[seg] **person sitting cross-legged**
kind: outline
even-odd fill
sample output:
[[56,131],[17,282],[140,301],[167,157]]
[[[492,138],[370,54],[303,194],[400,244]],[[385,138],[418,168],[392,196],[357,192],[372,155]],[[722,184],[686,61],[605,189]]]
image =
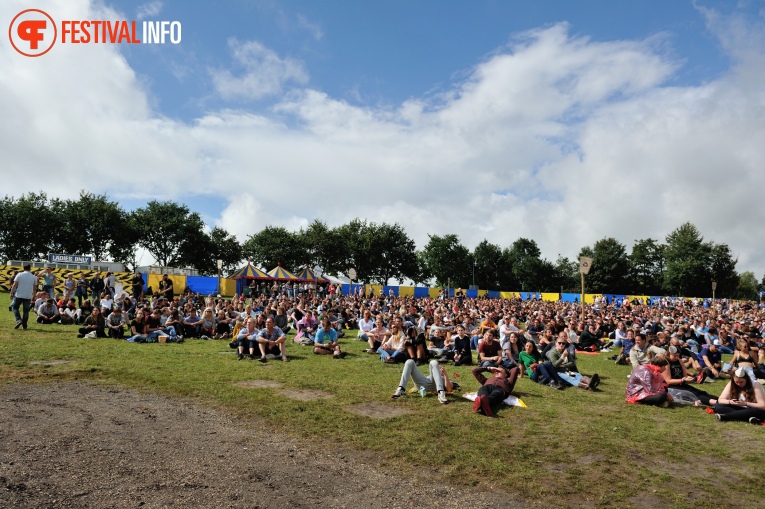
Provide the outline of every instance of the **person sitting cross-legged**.
[[429,374],[427,377],[419,371],[414,360],[410,359],[405,361],[399,385],[391,397],[394,400],[406,395],[406,389],[410,377],[416,388],[422,387],[427,392],[436,391],[440,403],[445,404],[449,403],[445,393],[452,391],[453,385],[445,371],[445,369],[439,365],[438,361],[434,359],[429,362]]
[[345,353],[341,351],[338,341],[338,336],[337,331],[333,328],[329,319],[326,317],[322,319],[321,326],[317,331],[315,338],[313,354],[324,355],[332,354],[335,359],[341,359],[345,357]]
[[58,306],[55,303],[54,298],[49,298],[37,309],[37,323],[49,324],[54,323],[59,323],[60,319]]

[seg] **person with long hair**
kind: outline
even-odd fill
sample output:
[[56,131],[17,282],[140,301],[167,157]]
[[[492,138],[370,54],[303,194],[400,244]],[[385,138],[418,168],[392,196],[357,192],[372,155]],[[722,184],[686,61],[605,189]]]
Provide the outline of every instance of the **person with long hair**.
[[628,383],[625,391],[627,403],[634,404],[634,403],[657,406],[665,408],[669,406],[670,397],[667,391],[667,383],[661,373],[669,363],[663,355],[657,355],[647,364],[642,364],[635,367],[630,375]]
[[733,373],[732,378],[723,390],[714,407],[715,416],[720,421],[747,421],[753,424],[761,424],[765,418],[765,393],[761,385],[752,381],[746,370],[739,368]]

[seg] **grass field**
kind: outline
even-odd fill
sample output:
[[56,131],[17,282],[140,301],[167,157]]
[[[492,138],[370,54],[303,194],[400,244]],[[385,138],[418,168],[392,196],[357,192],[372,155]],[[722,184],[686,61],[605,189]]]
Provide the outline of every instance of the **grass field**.
[[[529,408],[504,408],[495,420],[471,413],[471,402],[453,394],[448,405],[440,405],[434,396],[389,399],[400,377],[401,365],[382,365],[376,357],[362,352],[367,344],[347,338],[340,342],[349,355],[344,361],[311,354],[311,348],[289,344],[290,363],[238,361],[226,341],[189,340],[183,344],[135,344],[109,339],[77,339],[75,326],[30,324],[29,331],[15,330],[7,294],[0,297],[0,383],[53,383],[64,380],[80,380],[197,398],[203,403],[240,415],[245,427],[247,415],[256,414],[268,420],[274,429],[300,438],[331,431],[332,439],[320,441],[323,447],[356,451],[390,471],[426,474],[436,483],[452,483],[512,491],[545,506],[656,507],[761,507],[765,428],[742,423],[720,423],[700,409],[688,407],[660,409],[624,403],[624,390],[629,369],[606,359],[607,354],[580,357],[578,363],[584,373],[598,372],[603,380],[596,393],[573,388],[560,392],[520,378],[515,391]],[[284,398],[277,389],[244,389],[235,383],[254,380],[279,381],[286,389],[319,389],[333,397],[306,401]],[[375,419],[351,413],[348,407],[368,403],[408,410],[404,416]],[[466,392],[479,388],[468,367],[447,367]],[[704,385],[709,392],[720,393],[724,382]]]

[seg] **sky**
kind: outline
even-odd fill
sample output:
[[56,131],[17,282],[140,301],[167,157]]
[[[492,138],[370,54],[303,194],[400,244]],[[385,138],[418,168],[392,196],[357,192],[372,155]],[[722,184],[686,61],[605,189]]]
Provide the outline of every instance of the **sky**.
[[[409,0],[364,1],[232,0],[224,2],[180,1],[3,0],[0,4],[0,165],[4,196],[43,191],[51,197],[76,198],[81,190],[107,195],[130,211],[153,199],[177,201],[200,213],[208,226],[221,226],[243,241],[269,224],[296,230],[317,218],[334,227],[356,218],[401,224],[421,249],[430,235],[456,234],[470,250],[485,239],[504,248],[520,237],[535,239],[546,259],[575,258],[582,246],[613,236],[630,250],[636,239],[660,239],[688,220],[696,225],[706,240],[728,244],[738,260],[738,271],[753,270],[758,280],[765,274],[765,223],[759,217],[765,165],[765,2],[677,1]],[[58,44],[38,58],[23,57],[11,46],[6,28],[21,10],[39,8],[56,20],[180,21],[183,35],[180,44]]]

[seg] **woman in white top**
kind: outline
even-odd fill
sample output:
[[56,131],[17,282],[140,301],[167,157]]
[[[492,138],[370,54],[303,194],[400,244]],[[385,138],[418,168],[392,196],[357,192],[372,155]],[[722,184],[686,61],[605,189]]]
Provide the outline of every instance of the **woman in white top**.
[[381,361],[388,363],[392,363],[403,362],[407,360],[408,356],[406,352],[406,336],[396,321],[391,324],[390,335],[387,340],[384,341],[378,350],[380,354]]

